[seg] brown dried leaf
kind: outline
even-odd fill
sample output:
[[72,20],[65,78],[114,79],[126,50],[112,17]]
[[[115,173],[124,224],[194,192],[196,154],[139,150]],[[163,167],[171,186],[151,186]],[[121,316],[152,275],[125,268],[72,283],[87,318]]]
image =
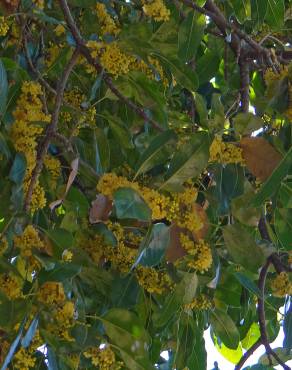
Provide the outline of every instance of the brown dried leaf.
[[179,237],[180,233],[182,233],[184,229],[183,229],[179,227],[175,224],[173,224],[170,229],[170,242],[165,254],[166,260],[170,262],[174,262],[180,258],[181,258],[187,254],[186,252],[181,245],[181,243]]
[[240,141],[240,145],[243,151],[243,156],[246,163],[247,167],[256,178],[264,182],[272,173],[282,159],[282,155],[267,141],[263,138],[259,137],[245,137]]
[[203,224],[203,226],[201,229],[194,233],[193,234],[194,239],[197,241],[200,239],[204,239],[208,231],[209,226],[208,223],[208,218],[205,209],[200,205],[196,203],[194,203],[193,206],[193,211],[196,212],[200,219]]
[[113,204],[109,197],[105,196],[106,195],[99,194],[93,202],[92,200],[91,207],[89,213],[89,222],[92,224],[107,221],[112,210]]

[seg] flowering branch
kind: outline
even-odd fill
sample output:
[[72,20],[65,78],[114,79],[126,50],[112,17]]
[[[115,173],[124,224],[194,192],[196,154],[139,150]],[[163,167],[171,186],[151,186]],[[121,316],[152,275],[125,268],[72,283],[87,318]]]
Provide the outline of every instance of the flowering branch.
[[56,92],[55,108],[52,115],[51,119],[51,123],[47,126],[43,140],[38,145],[36,160],[36,164],[32,174],[27,193],[26,194],[24,207],[25,211],[29,211],[30,206],[33,192],[39,176],[42,170],[43,166],[44,159],[48,149],[51,139],[56,131],[59,117],[60,109],[62,105],[64,91],[69,77],[77,61],[79,54],[79,50],[78,48],[73,51],[72,56],[64,70],[63,75],[58,84]]
[[[103,68],[91,55],[90,51],[86,45],[86,43],[81,34],[74,20],[66,0],[59,0],[59,3],[64,15],[65,20],[72,35],[76,43],[79,48],[81,53],[91,65],[95,68],[98,73],[102,72]],[[123,95],[115,86],[112,80],[108,74],[104,73],[103,78],[106,84],[113,93],[132,110],[139,116],[152,125],[152,126],[159,131],[164,131],[162,127],[154,120],[148,116],[146,112],[132,101]]]

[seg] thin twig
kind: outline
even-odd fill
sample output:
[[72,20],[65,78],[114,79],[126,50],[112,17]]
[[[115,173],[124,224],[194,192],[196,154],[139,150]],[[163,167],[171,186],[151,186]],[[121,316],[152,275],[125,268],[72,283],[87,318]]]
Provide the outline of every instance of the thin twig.
[[235,367],[235,369],[233,370],[240,370],[248,359],[259,347],[263,344],[261,338],[259,338],[244,354],[241,358],[240,360]]
[[38,146],[36,160],[36,164],[32,174],[31,178],[26,195],[24,205],[25,211],[28,211],[30,207],[33,191],[43,167],[43,162],[49,146],[51,139],[57,128],[58,121],[59,117],[60,109],[62,105],[64,91],[69,77],[77,61],[79,54],[79,50],[75,49],[64,71],[61,79],[58,84],[55,104],[55,108],[51,118],[51,123],[47,127],[44,138],[40,142]]
[[[64,15],[65,20],[71,33],[75,41],[79,48],[81,53],[87,60],[91,65],[93,65],[97,72],[101,73],[103,70],[102,66],[92,57],[90,51],[86,45],[86,43],[82,37],[80,32],[74,20],[66,0],[58,0],[61,8]],[[103,79],[106,84],[113,93],[123,102],[129,107],[139,116],[145,120],[145,121],[150,123],[153,127],[159,131],[164,131],[162,127],[154,120],[148,116],[146,112],[132,101],[123,95],[115,86],[111,78],[104,72]]]

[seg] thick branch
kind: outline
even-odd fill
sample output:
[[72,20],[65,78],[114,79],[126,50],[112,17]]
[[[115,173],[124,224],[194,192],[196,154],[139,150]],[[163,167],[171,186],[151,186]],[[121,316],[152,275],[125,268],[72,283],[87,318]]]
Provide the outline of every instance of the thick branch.
[[69,77],[77,61],[79,54],[79,50],[75,49],[70,60],[67,65],[64,71],[61,79],[58,84],[56,95],[55,108],[52,115],[50,124],[47,126],[43,140],[41,140],[38,146],[36,160],[36,164],[32,174],[27,193],[25,199],[25,206],[24,204],[25,211],[28,211],[30,207],[33,192],[39,176],[42,170],[43,166],[43,162],[49,146],[52,137],[56,131],[59,117],[60,109],[62,104],[64,91]]
[[240,86],[241,106],[241,111],[245,113],[249,112],[249,87],[250,83],[249,68],[249,64],[248,62],[245,58],[241,57],[239,59],[240,80]]
[[240,360],[235,367],[235,369],[233,370],[240,370],[243,366],[245,363],[254,352],[263,344],[261,338],[259,338],[244,354]]
[[[98,73],[102,72],[103,68],[91,55],[90,51],[87,47],[85,42],[72,16],[71,12],[69,8],[66,0],[59,0],[59,3],[64,15],[65,20],[69,28],[76,43],[79,47],[80,51],[90,64],[94,66],[94,67]],[[132,110],[139,116],[152,125],[156,129],[160,131],[164,131],[157,122],[149,117],[143,109],[138,106],[132,101],[123,95],[115,86],[111,78],[106,74],[104,74],[103,79],[111,91],[123,102]]]

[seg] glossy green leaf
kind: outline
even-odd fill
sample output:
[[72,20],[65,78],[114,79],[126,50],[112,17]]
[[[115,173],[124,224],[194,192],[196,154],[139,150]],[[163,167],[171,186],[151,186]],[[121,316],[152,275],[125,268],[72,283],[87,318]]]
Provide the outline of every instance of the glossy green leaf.
[[47,270],[42,270],[39,274],[38,279],[40,284],[43,284],[48,281],[62,282],[67,279],[70,279],[77,275],[81,272],[82,266],[71,263],[68,263],[56,262],[54,268],[51,269],[46,271]]
[[239,0],[241,1],[236,0],[232,0],[230,1],[232,5],[236,16],[239,21],[239,22],[243,23],[245,21],[251,18],[251,7],[250,0]]
[[168,171],[166,173],[164,182],[160,189],[172,190],[177,191],[182,189],[182,184],[187,180],[191,178],[196,178],[199,174],[205,167],[207,164],[209,156],[209,138],[207,133],[201,132],[192,135],[189,141],[175,153],[169,165]]
[[290,208],[279,208],[275,210],[275,228],[276,234],[280,241],[282,246],[288,251],[292,250],[292,242],[291,238],[292,232],[292,209]]
[[279,30],[282,28],[284,22],[285,6],[284,0],[267,0],[267,7],[266,20],[269,25],[273,28]]
[[135,219],[143,221],[149,221],[151,218],[151,210],[145,202],[136,191],[130,188],[119,188],[114,194],[114,204],[116,212],[117,218],[122,219]]
[[138,263],[144,266],[154,266],[160,263],[165,254],[165,252],[169,244],[170,240],[170,231],[169,227],[162,223],[158,223],[153,226],[149,239],[146,235],[146,237],[149,241],[143,249],[140,254],[138,258]]
[[141,155],[137,164],[136,165],[136,171],[135,178],[141,174],[146,172],[155,166],[161,160],[161,156],[164,155],[164,149],[167,144],[175,140],[176,136],[174,132],[170,130],[164,132],[154,137],[154,138],[149,144],[149,145]]
[[210,323],[216,335],[228,348],[233,349],[237,349],[240,339],[238,330],[235,324],[228,314],[222,311],[216,309],[211,312],[210,319]]
[[23,348],[25,348],[29,347],[30,344],[33,339],[37,329],[39,322],[39,318],[37,315],[32,321],[29,326],[25,334],[21,340],[21,344]]
[[19,153],[16,154],[16,155],[10,171],[9,176],[10,180],[12,180],[15,184],[20,185],[22,182],[24,178],[26,169],[26,160],[24,155]]
[[7,101],[8,91],[8,83],[6,70],[3,63],[1,59],[0,60],[0,115],[2,115],[5,113]]
[[187,16],[180,25],[179,29],[178,38],[178,54],[180,58],[183,62],[187,62],[195,57],[198,48],[201,42],[206,24],[205,16],[194,12],[189,12]]
[[[242,225],[238,224],[234,224],[223,227],[223,234],[226,248],[233,259],[235,263],[241,264],[243,266],[248,270],[256,272],[261,265],[264,261],[264,256],[262,251],[256,243],[252,235]],[[254,258],[250,259],[251,254]]]
[[257,24],[262,24],[265,18],[267,10],[268,2],[267,0],[251,0],[251,13],[253,22],[254,22]]
[[46,231],[46,233],[51,241],[52,241],[54,246],[55,246],[54,253],[55,251],[56,256],[61,256],[64,250],[70,248],[74,245],[74,241],[72,233],[67,230],[60,228],[50,230]]

